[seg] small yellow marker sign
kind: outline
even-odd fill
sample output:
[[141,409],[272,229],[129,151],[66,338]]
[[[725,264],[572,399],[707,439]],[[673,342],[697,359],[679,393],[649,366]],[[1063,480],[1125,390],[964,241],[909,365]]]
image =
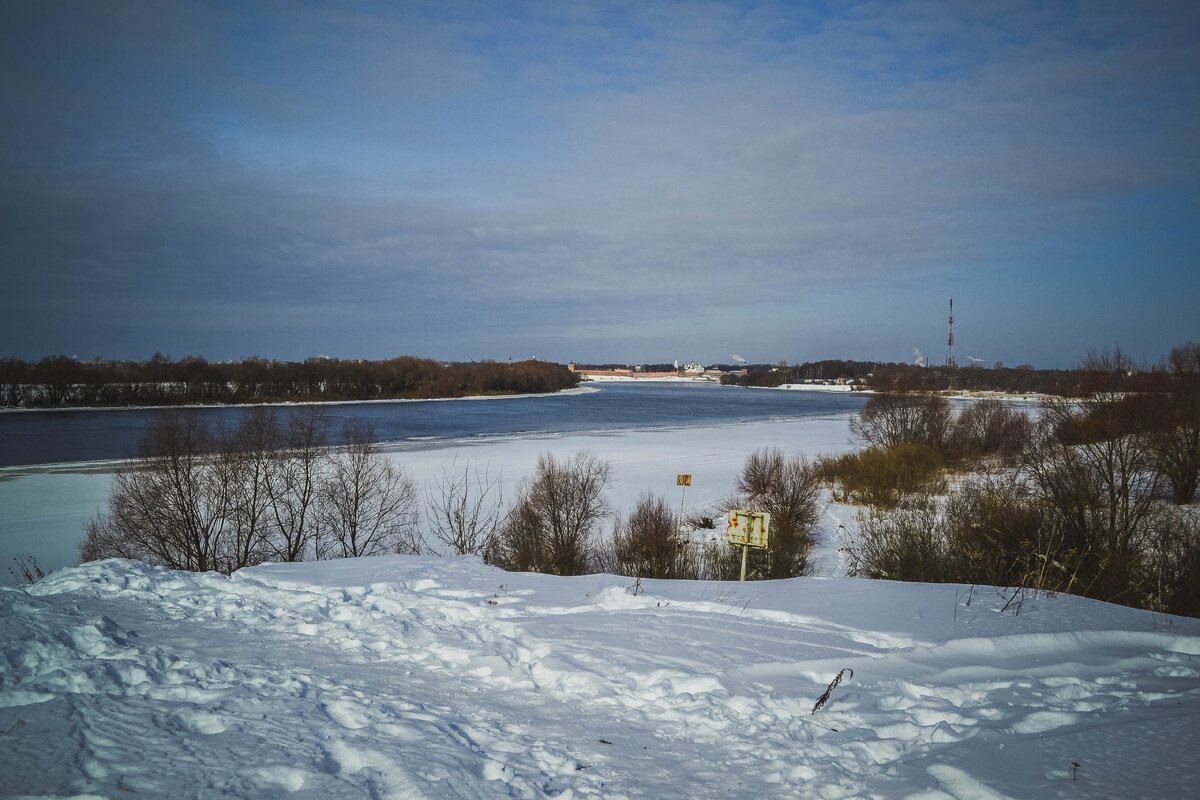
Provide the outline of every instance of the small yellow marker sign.
[[677,486],[685,486],[683,487],[691,486],[692,480],[692,474],[677,474]]

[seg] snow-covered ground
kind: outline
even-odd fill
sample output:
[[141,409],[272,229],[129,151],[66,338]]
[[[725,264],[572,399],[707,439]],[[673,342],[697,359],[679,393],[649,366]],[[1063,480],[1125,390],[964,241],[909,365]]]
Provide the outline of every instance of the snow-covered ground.
[[[1000,612],[1005,600],[992,589],[819,578],[740,584],[646,581],[636,597],[629,579],[603,575],[569,578],[499,572],[473,558],[386,558],[257,567],[233,575],[175,573],[130,562],[100,562],[59,572],[27,590],[0,588],[0,791],[11,795],[124,797],[605,798],[1152,798],[1194,798],[1200,769],[1200,623],[1064,596],[1027,599],[1018,615]],[[852,669],[816,715],[813,703],[842,669]]]
[[[737,473],[749,453],[768,445],[782,448],[790,454],[840,453],[850,449],[847,414],[829,417],[698,427],[561,434],[524,434],[388,446],[388,453],[409,471],[422,489],[439,478],[443,469],[453,472],[470,465],[500,479],[506,500],[512,498],[520,481],[533,474],[538,455],[544,451],[565,459],[586,448],[612,464],[613,482],[609,495],[613,508],[627,514],[643,490],[664,494],[677,508],[682,497],[675,483],[676,473],[693,473],[693,485],[683,498],[689,511],[698,511],[733,491]],[[104,463],[36,468],[0,469],[0,565],[5,571],[17,555],[32,555],[49,570],[75,564],[85,522],[105,507],[111,478]],[[3,570],[0,583],[9,582],[10,576]]]

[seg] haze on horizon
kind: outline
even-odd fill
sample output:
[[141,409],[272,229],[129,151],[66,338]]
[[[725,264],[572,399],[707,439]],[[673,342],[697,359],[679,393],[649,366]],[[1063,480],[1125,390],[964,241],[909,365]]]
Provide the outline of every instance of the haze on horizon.
[[0,16],[0,355],[145,358],[156,351],[227,358],[384,357],[402,353],[461,360],[536,356],[559,361],[751,360],[850,358],[910,361],[917,347],[935,364],[944,358],[946,303],[954,297],[958,358],[1068,367],[1090,348],[1119,343],[1132,357],[1152,361],[1199,333],[1196,307],[1200,291],[1200,6],[1190,2],[604,3],[82,3],[15,0]]

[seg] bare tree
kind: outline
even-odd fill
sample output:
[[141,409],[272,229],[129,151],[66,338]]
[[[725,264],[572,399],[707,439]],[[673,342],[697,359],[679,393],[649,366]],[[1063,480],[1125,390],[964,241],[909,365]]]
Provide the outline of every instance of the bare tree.
[[328,415],[325,409],[311,404],[290,417],[283,438],[283,446],[278,452],[271,470],[267,487],[271,529],[270,548],[273,559],[285,562],[303,561],[308,553],[316,551],[314,543],[318,526],[317,508],[321,487],[329,466],[329,455],[327,448]]
[[1166,506],[1156,513],[1151,522],[1151,546],[1147,549],[1145,563],[1147,592],[1145,606],[1160,612],[1200,617],[1200,516],[1195,508]]
[[1172,371],[1179,376],[1200,376],[1200,342],[1190,341],[1184,344],[1173,347],[1168,358],[1168,362]]
[[503,494],[499,479],[490,477],[487,468],[482,473],[468,462],[461,474],[445,471],[428,490],[426,500],[426,517],[434,537],[456,554],[482,554],[498,528],[503,515]]
[[512,570],[545,572],[561,575],[578,575],[588,572],[593,544],[599,523],[610,514],[605,493],[610,480],[610,466],[585,451],[561,463],[548,453],[539,456],[535,475],[521,489],[485,556],[488,562]]
[[1139,370],[1139,365],[1133,357],[1121,349],[1119,344],[1115,343],[1111,349],[1090,349],[1081,361],[1080,368],[1085,371],[1111,373],[1121,375]]
[[1062,547],[1079,555],[1081,593],[1101,599],[1128,602],[1137,552],[1145,544],[1146,524],[1154,508],[1154,500],[1161,478],[1153,468],[1152,456],[1146,437],[1129,431],[1128,408],[1120,403],[1094,399],[1079,404],[1066,401],[1051,401],[1043,405],[1036,445],[1023,458],[1023,468],[1040,500],[1052,514],[1051,522],[1062,534]]
[[161,414],[142,439],[138,458],[119,465],[109,494],[109,512],[88,524],[80,552],[83,561],[109,557],[136,558],[176,569],[206,571],[222,568],[223,538],[230,526],[232,507],[231,486],[226,475],[212,468],[213,439],[207,428],[192,414],[172,409]]
[[812,466],[802,456],[788,458],[776,447],[754,452],[747,458],[738,482],[738,492],[746,496],[751,506],[771,513],[770,544],[762,573],[766,578],[787,578],[806,574],[810,571],[809,554],[815,543],[814,532],[821,513],[821,480]]
[[1179,505],[1188,504],[1195,497],[1200,479],[1200,378],[1184,374],[1171,393],[1156,399],[1152,423],[1146,435],[1156,468],[1170,485],[1173,502]]
[[408,473],[385,456],[375,442],[373,429],[365,423],[350,421],[344,429],[345,443],[333,457],[329,473],[321,492],[321,525],[328,552],[320,554],[338,557],[357,557],[393,553],[419,554],[421,549],[417,512],[418,499],[416,485]]
[[273,411],[261,406],[250,410],[236,430],[222,439],[219,454],[213,464],[216,479],[230,486],[229,532],[221,552],[220,570],[227,573],[265,561],[268,557],[271,485],[282,443],[278,421]]

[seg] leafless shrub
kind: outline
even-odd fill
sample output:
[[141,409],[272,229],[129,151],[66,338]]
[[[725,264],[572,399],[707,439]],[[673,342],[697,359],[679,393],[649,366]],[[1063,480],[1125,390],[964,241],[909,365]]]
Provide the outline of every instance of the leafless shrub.
[[1200,378],[1193,375],[1182,375],[1176,379],[1175,390],[1150,402],[1152,407],[1151,422],[1146,433],[1147,441],[1156,470],[1170,486],[1172,501],[1179,506],[1193,501],[1200,483]]
[[612,547],[616,573],[640,578],[693,579],[699,576],[695,552],[690,542],[680,529],[680,521],[665,499],[660,496],[647,493],[642,495],[627,519],[616,526]]
[[46,573],[34,556],[22,556],[13,557],[14,567],[9,568],[10,574],[14,576],[18,583],[24,585],[29,585],[37,582],[44,578]]
[[1200,614],[1200,522],[1193,506],[1170,506],[1157,499],[1163,479],[1155,437],[1167,430],[1155,415],[1156,404],[1167,400],[1112,392],[1073,401],[1051,401],[1043,407],[1031,445],[1022,452],[1019,470],[969,478],[955,487],[942,504],[860,515],[858,530],[849,537],[847,552],[852,574],[909,580],[969,582],[1011,587],[1006,608],[1016,612],[1030,592],[1067,592],[1172,613]]
[[780,449],[768,448],[753,453],[748,456],[738,477],[737,492],[755,501],[762,499],[780,485],[788,462]]
[[886,449],[903,444],[924,444],[939,452],[945,447],[950,430],[951,413],[948,401],[939,395],[911,393],[879,393],[871,396],[861,411],[850,423],[851,434],[864,446]]
[[405,470],[392,462],[374,442],[374,433],[370,425],[352,420],[344,428],[345,442],[333,456],[328,477],[321,488],[320,527],[322,536],[321,555],[333,557],[358,557],[394,553],[418,554],[422,551],[417,514],[418,495],[415,483]]
[[843,550],[848,560],[848,573],[852,576],[882,579],[936,582],[946,580],[948,575],[947,547],[936,508],[929,505],[917,508],[897,509],[889,512],[873,511],[858,514],[857,527],[850,532]]
[[963,482],[947,498],[939,523],[944,529],[942,535],[947,547],[948,577],[956,581],[997,586],[1036,584],[1039,588],[1049,583],[1048,579],[1034,581],[1029,569],[1045,569],[1047,565],[1039,556],[1055,557],[1054,548],[1047,548],[1050,532],[1046,513],[1023,482],[1010,473],[992,476],[984,475]]
[[456,554],[482,554],[498,528],[503,514],[502,488],[498,478],[492,478],[486,469],[482,473],[468,463],[459,474],[443,470],[441,477],[427,491],[426,503],[427,511],[426,517],[435,538]]
[[561,463],[547,452],[539,457],[535,475],[522,486],[502,525],[485,553],[485,560],[502,568],[517,571],[535,571],[561,575],[585,574],[590,568],[598,526],[610,514],[605,493],[610,480],[610,466],[584,451]]
[[550,545],[545,523],[534,504],[528,501],[523,492],[507,512],[495,536],[486,544],[483,556],[485,562],[509,571],[552,572],[552,559],[550,553]]
[[995,399],[988,398],[973,402],[958,415],[953,424],[949,449],[954,458],[971,460],[994,455],[1005,461],[1013,461],[1024,449],[1030,440],[1032,431],[1031,424],[1028,416]]
[[[726,512],[733,508],[747,508],[772,514],[767,550],[751,550],[748,556],[748,577],[763,579],[785,578],[808,574],[810,570],[809,555],[815,543],[814,532],[822,511],[821,480],[813,466],[803,457],[788,458],[777,448],[766,448],[748,456],[738,479],[737,494],[721,503],[721,511]],[[741,549],[720,541],[711,543],[703,549],[701,560],[704,576],[718,580],[735,579],[740,575]]]
[[1158,612],[1200,617],[1200,512],[1196,508],[1168,506],[1159,509],[1150,519],[1149,544],[1144,553],[1145,585],[1146,594],[1144,603],[1146,607]]

